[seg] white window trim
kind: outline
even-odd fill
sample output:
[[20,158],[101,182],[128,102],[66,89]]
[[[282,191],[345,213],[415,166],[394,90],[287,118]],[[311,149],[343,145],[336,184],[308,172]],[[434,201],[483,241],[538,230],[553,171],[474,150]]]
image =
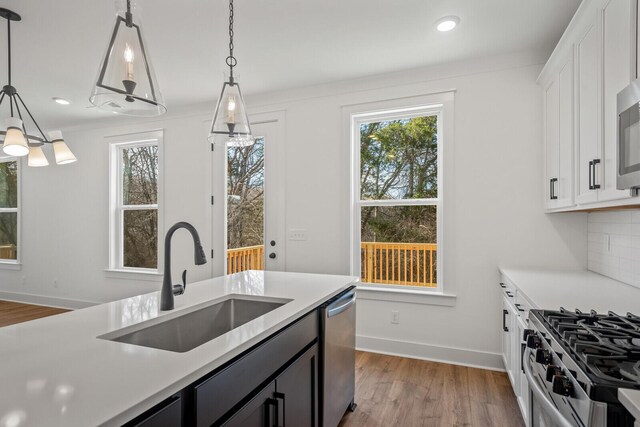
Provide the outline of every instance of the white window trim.
[[[446,176],[451,176],[451,171],[444,169],[446,152],[453,152],[453,91],[440,93],[343,107],[343,123],[348,132],[347,141],[350,148],[348,169],[350,186],[349,205],[350,239],[350,274],[360,277],[360,250],[355,246],[360,243],[360,210],[361,206],[382,205],[386,206],[437,205],[437,260],[436,267],[438,274],[437,287],[431,288],[402,285],[388,285],[361,283],[358,288],[363,298],[367,299],[451,306],[455,305],[456,295],[450,292],[445,292],[445,224]],[[426,116],[427,115],[438,115],[438,199],[364,201],[360,200],[360,179],[359,175],[360,161],[359,124],[373,121]],[[446,144],[441,143],[446,139]]]
[[0,259],[0,269],[15,270],[20,270],[21,268],[22,237],[21,224],[21,208],[22,204],[21,191],[22,183],[21,185],[22,177],[22,165],[21,158],[17,157],[0,157],[0,163],[10,162],[15,161],[17,166],[17,208],[0,208],[0,213],[5,212],[17,212],[17,217],[16,256],[16,260],[4,259]]
[[[143,132],[107,137],[109,145],[109,251],[108,266],[105,270],[107,277],[127,279],[149,280],[156,281],[161,277],[163,252],[161,244],[164,231],[164,155],[163,130],[154,130]],[[120,173],[120,160],[119,151],[125,148],[136,147],[158,145],[158,192],[156,205],[139,205],[122,207],[121,203],[122,191],[122,177]],[[127,210],[139,210],[151,208],[157,209],[158,224],[157,229],[158,264],[156,269],[128,267],[123,266],[123,251],[121,234],[122,224],[122,211]]]

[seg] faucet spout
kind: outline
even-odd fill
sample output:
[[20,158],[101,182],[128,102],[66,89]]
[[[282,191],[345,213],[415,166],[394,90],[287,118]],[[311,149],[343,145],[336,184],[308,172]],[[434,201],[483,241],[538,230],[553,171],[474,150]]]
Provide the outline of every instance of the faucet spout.
[[[190,232],[194,242],[194,261],[195,265],[201,265],[206,263],[207,261],[197,230],[190,224],[186,222],[178,222],[169,229],[165,237],[164,268],[163,282],[161,292],[160,309],[165,311],[174,309],[174,296],[175,292],[172,284],[171,271],[171,240],[173,235],[178,229],[183,228]],[[176,285],[181,288],[177,294],[183,293],[187,283],[183,283],[182,286]],[[186,282],[186,275],[183,274],[184,280]]]

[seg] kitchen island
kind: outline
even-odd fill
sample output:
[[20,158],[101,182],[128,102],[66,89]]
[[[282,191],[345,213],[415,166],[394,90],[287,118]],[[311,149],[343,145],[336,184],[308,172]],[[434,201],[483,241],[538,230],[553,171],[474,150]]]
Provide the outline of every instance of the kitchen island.
[[[293,273],[248,271],[229,276],[212,279],[188,285],[186,293],[176,298],[174,311],[159,311],[159,292],[154,292],[30,322],[0,328],[0,424],[22,426],[34,425],[63,426],[121,425],[132,420],[233,361],[300,319],[309,317],[320,305],[357,283],[357,277]],[[122,329],[127,330],[142,322],[160,323],[197,307],[228,299],[234,295],[273,299],[286,302],[279,307],[187,352],[175,352],[99,338]]]

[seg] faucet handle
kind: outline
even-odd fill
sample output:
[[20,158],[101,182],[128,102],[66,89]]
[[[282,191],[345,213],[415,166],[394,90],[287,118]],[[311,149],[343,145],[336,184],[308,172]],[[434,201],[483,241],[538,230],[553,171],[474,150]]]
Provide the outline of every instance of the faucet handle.
[[186,289],[186,276],[187,270],[184,270],[182,274],[182,278],[183,284],[177,284],[173,286],[173,294],[176,295],[183,295]]

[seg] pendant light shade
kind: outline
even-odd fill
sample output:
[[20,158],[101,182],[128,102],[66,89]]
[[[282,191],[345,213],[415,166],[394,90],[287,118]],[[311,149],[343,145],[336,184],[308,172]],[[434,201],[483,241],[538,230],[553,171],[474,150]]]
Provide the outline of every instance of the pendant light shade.
[[134,15],[135,8],[130,0],[126,0],[126,7],[117,13],[116,20],[113,31],[110,37],[106,52],[99,68],[95,85],[89,101],[98,108],[120,114],[136,116],[157,116],[167,112],[164,100],[159,90],[156,78],[144,39],[138,14]]
[[237,61],[233,54],[234,47],[233,40],[233,34],[234,13],[233,0],[229,0],[229,55],[226,59],[226,63],[229,67],[229,78],[224,82],[222,90],[216,106],[209,135],[209,141],[213,143],[217,137],[221,140],[225,141],[227,145],[234,146],[248,146],[254,143],[244,101],[238,84],[234,77],[233,71]]
[[72,163],[78,160],[76,158],[68,147],[65,142],[60,131],[49,131],[49,137],[52,142],[55,157],[56,161],[56,164],[61,165]]
[[29,152],[29,148],[23,132],[23,125],[21,119],[10,117],[5,120],[6,126],[6,133],[3,146],[4,153],[11,156],[26,156]]
[[252,140],[250,126],[243,98],[238,83],[234,81],[227,81],[223,84],[223,88],[216,107],[213,118],[210,133],[210,139],[217,135],[226,136],[230,145],[237,141]]
[[40,145],[35,147],[30,147],[28,157],[28,167],[41,167],[48,166],[49,164]]

